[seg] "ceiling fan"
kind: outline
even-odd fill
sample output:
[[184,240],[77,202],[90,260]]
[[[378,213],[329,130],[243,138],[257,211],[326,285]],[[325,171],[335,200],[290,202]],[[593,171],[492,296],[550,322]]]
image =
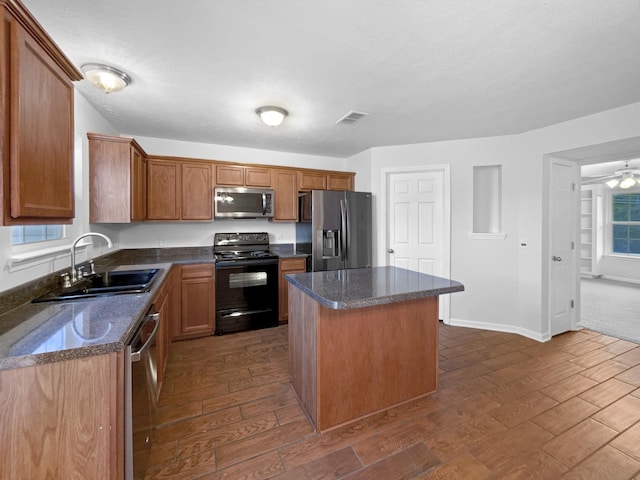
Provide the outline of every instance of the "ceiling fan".
[[606,183],[611,188],[618,187],[622,189],[629,189],[637,183],[640,183],[640,169],[638,168],[629,167],[628,161],[626,162],[624,167],[616,170],[612,174],[604,175],[596,175],[590,176],[587,180],[583,180],[582,184]]

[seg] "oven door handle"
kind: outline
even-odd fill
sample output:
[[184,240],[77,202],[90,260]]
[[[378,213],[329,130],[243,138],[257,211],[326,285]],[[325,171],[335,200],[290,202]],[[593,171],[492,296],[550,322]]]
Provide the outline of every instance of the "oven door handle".
[[249,310],[229,313],[220,315],[220,318],[229,318],[242,316],[251,315],[268,312],[273,311],[270,309],[261,309],[259,310]]
[[144,353],[149,349],[151,345],[154,341],[158,331],[160,324],[160,312],[156,312],[148,315],[144,323],[155,322],[155,325],[151,334],[145,343],[136,351],[131,353],[131,362],[135,362],[139,361]]

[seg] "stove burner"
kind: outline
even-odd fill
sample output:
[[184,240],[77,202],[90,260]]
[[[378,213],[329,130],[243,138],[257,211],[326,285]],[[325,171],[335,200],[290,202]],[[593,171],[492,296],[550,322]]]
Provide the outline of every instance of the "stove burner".
[[216,233],[214,236],[214,253],[217,260],[226,262],[243,261],[251,260],[256,262],[260,260],[265,262],[277,259],[276,255],[272,254],[269,250],[268,234],[264,232],[259,233]]

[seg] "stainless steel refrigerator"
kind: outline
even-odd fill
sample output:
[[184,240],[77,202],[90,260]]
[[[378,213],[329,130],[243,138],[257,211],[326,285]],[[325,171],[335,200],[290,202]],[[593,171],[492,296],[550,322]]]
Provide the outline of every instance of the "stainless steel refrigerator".
[[300,196],[299,221],[296,225],[296,250],[309,255],[307,265],[309,271],[321,271],[371,267],[372,261],[372,194],[367,192],[313,190]]

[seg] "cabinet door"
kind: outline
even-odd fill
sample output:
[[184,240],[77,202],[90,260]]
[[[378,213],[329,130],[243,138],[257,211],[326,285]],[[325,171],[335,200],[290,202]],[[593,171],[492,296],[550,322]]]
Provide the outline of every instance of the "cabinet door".
[[213,333],[215,316],[214,305],[214,296],[215,292],[214,283],[214,269],[213,265],[187,265],[182,267],[182,324],[181,334],[190,336],[197,335],[208,335]]
[[240,166],[228,165],[216,165],[216,185],[239,186],[244,186],[244,167]]
[[288,294],[289,286],[288,281],[284,278],[286,274],[297,273],[304,273],[306,270],[306,258],[290,258],[288,259],[280,259],[279,266],[279,324],[286,323],[288,319]]
[[296,173],[294,170],[274,169],[273,174],[275,198],[275,207],[273,220],[278,221],[297,221],[298,211],[298,193],[296,185]]
[[327,178],[326,173],[322,172],[304,171],[298,171],[298,190],[326,190],[327,184]]
[[212,211],[212,171],[213,166],[202,163],[182,163],[182,207],[181,216],[182,220],[210,220],[213,218]]
[[349,173],[342,174],[338,173],[327,173],[327,190],[344,190],[353,191],[354,187],[354,175]]
[[272,187],[272,172],[270,168],[254,167],[246,167],[245,172],[245,186],[250,187]]
[[131,220],[138,221],[145,220],[147,215],[147,164],[145,156],[138,148],[131,146],[130,153],[131,189],[130,193],[131,199]]
[[7,127],[10,131],[11,144],[10,157],[10,192],[4,192],[11,197],[10,214],[13,220],[34,218],[47,219],[58,219],[63,222],[74,217],[73,152],[73,85],[65,73],[15,20],[11,25],[11,51],[10,107],[6,106],[10,114]]
[[181,172],[179,162],[150,159],[147,164],[148,180],[147,217],[151,220],[180,220],[181,181]]

